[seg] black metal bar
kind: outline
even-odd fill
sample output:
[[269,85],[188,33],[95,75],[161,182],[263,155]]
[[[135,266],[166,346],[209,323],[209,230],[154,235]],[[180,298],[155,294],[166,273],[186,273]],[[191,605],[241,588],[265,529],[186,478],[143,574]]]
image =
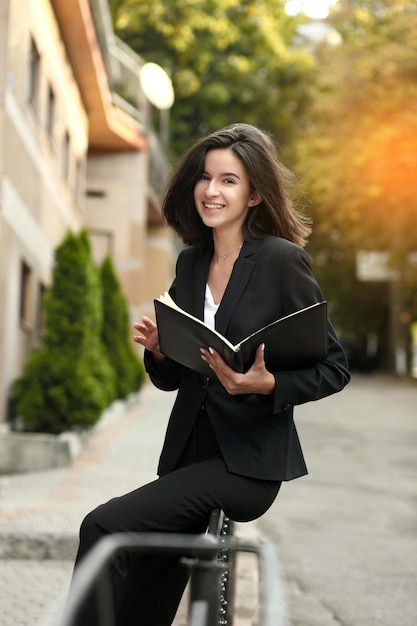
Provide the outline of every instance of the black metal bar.
[[75,619],[77,611],[95,584],[100,574],[117,552],[124,550],[135,550],[146,553],[176,554],[193,558],[202,557],[210,560],[217,551],[224,549],[236,552],[249,552],[258,555],[260,574],[260,626],[287,626],[285,599],[282,574],[276,551],[270,544],[247,543],[234,537],[217,538],[212,536],[147,533],[121,533],[107,536],[97,543],[76,569],[65,613],[60,626],[75,626]]
[[97,609],[99,620],[99,624],[102,626],[116,626],[116,621],[115,609],[112,586],[111,583],[109,567],[106,567],[100,572],[97,583],[97,599],[98,597]]
[[190,609],[196,602],[203,603],[207,606],[207,620],[206,625],[210,624],[215,625],[218,621],[218,611],[219,603],[221,567],[216,558],[207,558],[201,557],[193,561],[191,568],[190,601]]

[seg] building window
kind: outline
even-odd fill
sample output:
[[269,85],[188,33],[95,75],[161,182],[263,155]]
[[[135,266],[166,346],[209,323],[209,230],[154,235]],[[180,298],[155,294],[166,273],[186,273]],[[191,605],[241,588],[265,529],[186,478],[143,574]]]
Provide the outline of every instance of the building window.
[[53,90],[51,86],[49,86],[48,89],[47,107],[46,118],[46,131],[50,139],[52,140],[54,135],[54,131],[56,104],[55,95]]
[[29,91],[28,98],[32,105],[36,108],[38,104],[39,93],[40,87],[40,65],[41,61],[39,52],[35,43],[33,39],[31,39],[30,51],[29,66]]
[[38,288],[37,312],[36,319],[36,327],[38,335],[40,336],[44,335],[45,327],[44,301],[46,292],[46,287],[41,283],[39,283]]
[[105,191],[101,189],[87,189],[86,192],[86,196],[90,198],[97,198],[95,199],[101,198],[105,198],[106,196],[107,195]]
[[20,299],[20,312],[19,310],[20,320],[21,324],[27,327],[29,326],[30,318],[30,297],[32,277],[32,271],[30,267],[22,260],[21,267]]
[[63,139],[62,158],[62,175],[65,180],[69,181],[70,165],[70,139],[68,131],[66,131]]
[[84,186],[83,183],[83,179],[84,163],[82,159],[78,158],[75,164],[75,175],[74,194],[74,198],[79,210],[84,210],[83,201],[84,199],[81,191]]

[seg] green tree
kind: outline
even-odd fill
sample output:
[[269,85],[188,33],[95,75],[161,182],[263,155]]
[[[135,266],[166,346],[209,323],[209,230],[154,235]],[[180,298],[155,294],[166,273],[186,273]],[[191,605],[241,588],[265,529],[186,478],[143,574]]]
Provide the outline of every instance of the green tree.
[[87,233],[83,231],[78,235],[70,233],[56,251],[52,286],[45,299],[46,327],[42,345],[30,354],[22,376],[12,387],[12,404],[19,415],[23,418],[24,428],[29,431],[58,433],[74,426],[91,426],[97,421],[103,411],[115,397],[115,374],[101,342],[102,314],[102,302],[101,285],[98,270],[91,257]]
[[321,230],[328,233],[336,229],[348,236],[350,242],[365,249],[389,249],[398,253],[417,249],[417,191],[414,180],[417,163],[417,120],[415,105],[417,98],[417,41],[414,35],[417,24],[417,6],[413,1],[369,0],[360,2],[345,2],[348,8],[336,13],[333,20],[343,38],[343,44],[337,49],[324,48],[319,56],[320,70],[312,99],[312,105],[304,118],[298,145],[298,169],[302,174],[309,194],[317,208]]
[[129,317],[127,301],[121,290],[119,282],[115,273],[111,258],[107,256],[101,267],[102,297],[103,322],[101,335],[103,344],[106,348],[108,359],[112,364],[116,374],[116,397],[125,398],[130,394],[137,391],[144,381],[145,374],[143,364],[136,356],[133,351],[131,340],[128,339],[129,323]]
[[332,48],[324,44],[317,50],[318,70],[315,83],[310,83],[310,108],[304,111],[297,143],[297,172],[301,174],[306,192],[312,202],[315,230],[309,248],[314,258],[318,276],[337,307],[337,317],[343,327],[359,333],[366,329],[378,332],[387,320],[387,285],[357,283],[355,275],[356,253],[361,250],[390,251],[392,264],[404,276],[413,274],[415,291],[416,268],[409,265],[410,253],[417,251],[417,188],[414,181],[417,168],[417,40],[415,36],[417,25],[417,3],[404,0],[340,0],[339,7],[332,15],[332,23],[342,37],[341,45]]
[[312,56],[293,44],[294,35],[298,20],[287,15],[284,10],[285,2],[281,0],[170,0],[112,0],[111,5],[116,33],[146,60],[160,64],[172,75],[176,99],[171,115],[171,142],[174,158],[183,152],[199,137],[211,130],[237,121],[256,124],[273,133],[284,152],[289,147],[296,116],[305,105],[306,92],[305,83],[313,64]]

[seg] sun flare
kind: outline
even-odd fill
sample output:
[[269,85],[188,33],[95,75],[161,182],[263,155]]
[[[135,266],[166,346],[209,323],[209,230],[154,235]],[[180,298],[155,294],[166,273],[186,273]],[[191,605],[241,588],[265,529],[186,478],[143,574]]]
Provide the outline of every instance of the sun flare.
[[325,19],[329,14],[329,8],[338,2],[338,0],[289,0],[286,4],[286,12],[290,15],[295,15],[299,13],[303,13],[308,17],[315,19]]

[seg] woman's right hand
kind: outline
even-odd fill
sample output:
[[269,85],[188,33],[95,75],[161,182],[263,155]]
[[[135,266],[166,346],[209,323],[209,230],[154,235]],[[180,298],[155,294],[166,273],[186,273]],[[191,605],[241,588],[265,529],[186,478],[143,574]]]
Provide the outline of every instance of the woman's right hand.
[[150,318],[143,316],[141,319],[141,323],[134,323],[133,326],[141,335],[135,335],[132,337],[133,341],[143,346],[146,350],[151,351],[154,359],[158,363],[162,363],[166,357],[160,351],[158,331],[157,326]]

